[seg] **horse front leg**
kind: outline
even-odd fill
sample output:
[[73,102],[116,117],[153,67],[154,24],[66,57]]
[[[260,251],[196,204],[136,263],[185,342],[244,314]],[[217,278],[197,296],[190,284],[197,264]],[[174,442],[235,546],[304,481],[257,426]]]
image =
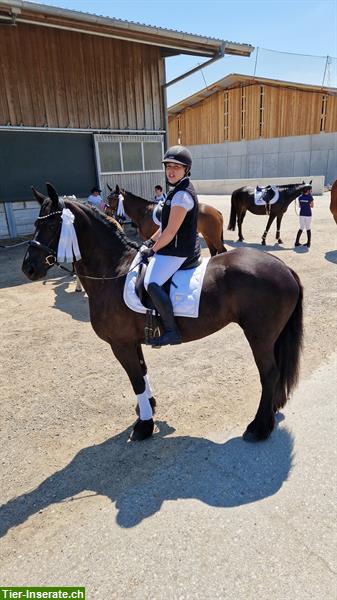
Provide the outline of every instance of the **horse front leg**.
[[279,244],[283,244],[283,242],[280,236],[281,221],[282,221],[283,214],[277,216],[276,233],[276,239]]
[[[145,387],[148,397],[152,410],[153,414],[155,414],[156,404],[156,400],[153,395],[153,393],[147,372],[147,368],[142,350],[141,343],[136,346],[137,353],[145,384]],[[137,416],[140,416],[140,410],[138,402],[135,408]]]
[[139,417],[130,436],[130,441],[140,441],[152,436],[154,428],[153,412],[149,397],[149,393],[146,387],[146,381],[143,376],[145,363],[141,366],[139,352],[136,344],[126,346],[111,346],[114,354],[117,359],[123,367],[127,374],[137,398],[137,403],[139,407]]
[[275,217],[274,215],[270,215],[268,220],[266,228],[262,236],[262,240],[261,243],[262,245],[266,245],[266,238],[269,230]]

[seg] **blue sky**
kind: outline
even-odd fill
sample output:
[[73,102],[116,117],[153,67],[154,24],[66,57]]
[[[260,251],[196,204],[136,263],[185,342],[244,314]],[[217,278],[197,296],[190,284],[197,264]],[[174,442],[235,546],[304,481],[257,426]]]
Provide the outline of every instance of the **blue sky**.
[[[337,86],[337,0],[143,0],[45,0],[45,4],[127,20],[241,43],[248,43],[259,48],[256,76],[268,77],[321,85],[322,84],[327,55],[334,58],[328,62],[325,78],[325,85]],[[233,72],[248,74],[253,74],[255,66],[255,55],[251,58],[226,57],[209,67],[181,82],[168,88],[168,104],[170,105]],[[167,80],[172,79],[205,60],[195,57],[182,57],[171,58],[167,60]],[[267,49],[279,52],[270,52],[261,49]]]

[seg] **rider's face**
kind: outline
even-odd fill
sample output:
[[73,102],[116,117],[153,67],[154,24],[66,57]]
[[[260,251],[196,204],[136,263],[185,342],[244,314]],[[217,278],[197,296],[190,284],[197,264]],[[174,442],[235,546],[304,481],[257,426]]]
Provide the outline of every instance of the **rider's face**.
[[182,179],[185,175],[185,166],[174,163],[167,163],[165,166],[167,180],[168,180],[170,184],[174,185],[175,184]]

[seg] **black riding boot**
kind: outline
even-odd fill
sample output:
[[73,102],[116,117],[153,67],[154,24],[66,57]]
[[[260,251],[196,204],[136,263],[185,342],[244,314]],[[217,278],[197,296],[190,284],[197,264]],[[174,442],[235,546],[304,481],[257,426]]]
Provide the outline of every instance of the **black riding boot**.
[[301,245],[299,241],[303,230],[299,229],[297,233],[296,239],[295,242],[295,247],[297,246],[301,246]]
[[155,283],[150,283],[147,290],[155,307],[159,314],[165,330],[163,335],[156,339],[152,345],[155,346],[173,345],[180,344],[182,341],[181,335],[175,321],[171,301],[167,293],[162,288],[162,287]]
[[311,230],[307,230],[307,241],[306,245],[309,249],[311,245]]

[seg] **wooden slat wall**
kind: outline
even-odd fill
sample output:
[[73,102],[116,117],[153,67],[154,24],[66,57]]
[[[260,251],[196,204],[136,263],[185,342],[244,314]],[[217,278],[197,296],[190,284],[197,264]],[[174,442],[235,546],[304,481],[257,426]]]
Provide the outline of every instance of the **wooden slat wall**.
[[328,96],[327,101],[327,111],[325,129],[326,132],[336,132],[337,130],[337,97],[335,96]]
[[0,75],[2,90],[0,97],[0,125],[20,125],[38,127],[44,126],[53,127],[131,129],[141,129],[156,130],[164,128],[161,87],[163,80],[163,63],[159,48],[152,46],[77,33],[19,24],[18,27],[2,27],[0,39]]
[[[249,86],[233,88],[228,90],[228,108],[229,112],[228,133],[228,141],[250,140],[262,137],[266,138],[316,134],[321,131],[322,98],[324,93],[310,92],[283,87],[264,85],[263,114],[263,122],[260,134],[260,104],[261,84]],[[215,93],[194,106],[184,110],[180,115],[181,143],[188,145],[220,143],[224,141],[224,91]],[[327,95],[326,117],[323,132],[337,132],[337,96]],[[169,118],[169,134],[170,144],[177,143],[178,133],[177,116],[173,115]],[[244,105],[247,111],[242,112],[242,94],[246,95]]]

